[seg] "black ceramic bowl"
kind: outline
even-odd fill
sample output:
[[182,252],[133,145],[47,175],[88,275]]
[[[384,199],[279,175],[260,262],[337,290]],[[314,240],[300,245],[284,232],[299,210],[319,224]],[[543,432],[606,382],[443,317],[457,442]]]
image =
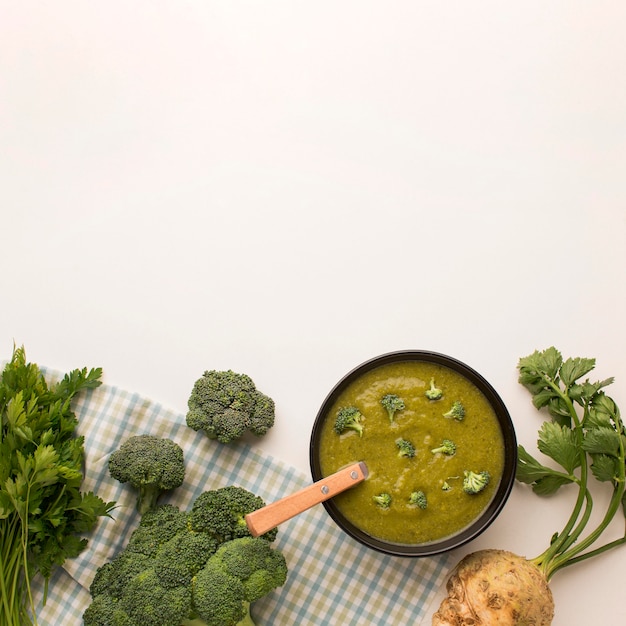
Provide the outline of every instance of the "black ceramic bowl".
[[508,411],[502,400],[490,383],[481,375],[469,366],[451,357],[431,351],[405,350],[380,355],[363,363],[345,375],[330,392],[320,408],[314,423],[310,443],[310,465],[314,481],[324,478],[320,467],[319,450],[322,426],[327,418],[331,408],[345,388],[366,373],[383,365],[411,361],[426,362],[449,368],[471,382],[482,393],[494,410],[503,436],[504,450],[504,468],[502,476],[494,495],[488,505],[473,522],[457,533],[432,542],[417,544],[393,543],[373,537],[359,528],[344,517],[331,498],[323,503],[329,515],[340,528],[355,540],[368,547],[383,553],[396,556],[411,557],[431,556],[452,550],[470,541],[479,535],[494,521],[507,501],[514,483],[517,460],[517,442],[513,424]]

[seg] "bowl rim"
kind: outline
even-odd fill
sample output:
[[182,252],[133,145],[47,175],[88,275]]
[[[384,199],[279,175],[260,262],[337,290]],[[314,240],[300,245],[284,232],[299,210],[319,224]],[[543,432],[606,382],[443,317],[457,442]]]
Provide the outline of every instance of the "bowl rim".
[[506,503],[514,485],[518,454],[516,433],[509,411],[498,393],[482,374],[459,359],[431,350],[408,349],[387,352],[366,360],[349,371],[334,385],[322,403],[315,418],[311,434],[309,450],[309,460],[313,481],[323,479],[317,452],[322,426],[332,405],[345,387],[363,374],[386,364],[407,361],[427,362],[446,367],[460,374],[475,385],[486,398],[493,408],[500,424],[504,442],[505,463],[501,480],[495,493],[490,502],[477,519],[456,534],[432,542],[420,544],[408,544],[389,542],[369,535],[344,518],[331,498],[322,503],[331,519],[348,535],[364,546],[388,555],[404,557],[424,557],[438,555],[455,549],[474,539],[488,528],[498,516]]

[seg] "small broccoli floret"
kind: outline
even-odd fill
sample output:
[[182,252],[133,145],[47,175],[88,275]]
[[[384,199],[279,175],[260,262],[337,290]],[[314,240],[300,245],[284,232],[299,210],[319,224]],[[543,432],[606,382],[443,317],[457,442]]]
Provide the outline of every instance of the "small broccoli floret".
[[451,476],[444,480],[441,487],[442,491],[450,491],[452,490],[452,486],[450,482],[449,481],[457,480],[461,477],[457,476]]
[[448,439],[444,439],[438,447],[431,449],[431,452],[434,454],[441,453],[447,456],[451,456],[455,455],[456,451],[456,446],[453,441]]
[[427,498],[424,492],[420,490],[418,490],[411,493],[409,497],[409,503],[416,506],[421,509],[427,509]]
[[459,400],[454,401],[449,411],[443,414],[444,417],[454,419],[458,421],[462,421],[465,416],[465,410],[463,405]]
[[129,483],[137,492],[137,509],[142,515],[156,506],[159,496],[165,492],[180,486],[183,482],[185,474],[183,451],[179,445],[170,439],[146,434],[131,437],[124,442],[119,449],[110,455],[108,464],[110,475],[121,483]]
[[490,480],[490,474],[486,471],[475,472],[470,470],[464,472],[463,491],[468,494],[473,495],[482,491],[488,484]]
[[390,422],[393,422],[395,418],[395,414],[405,408],[405,404],[404,400],[395,394],[386,394],[381,400],[381,404],[386,410],[388,414]]
[[443,390],[435,386],[434,376],[430,381],[430,388],[425,391],[426,397],[430,400],[438,400],[442,398],[443,394]]
[[[239,486],[228,486],[219,489],[206,491],[195,499],[189,517],[190,527],[195,531],[208,533],[214,537],[219,543],[241,537],[251,536],[244,516],[266,505],[264,500],[258,496]],[[269,541],[273,541],[278,533],[276,527],[262,536]]]
[[373,500],[379,508],[383,509],[387,509],[391,506],[392,500],[392,496],[388,493],[385,492],[380,494],[373,496]]
[[270,397],[260,392],[248,375],[237,373],[231,370],[221,371],[211,370],[204,372],[203,376],[194,383],[188,402],[187,425],[194,430],[198,431],[202,430],[210,439],[214,439],[222,443],[230,443],[240,438],[247,432],[260,436],[265,435],[274,424],[275,416],[275,403]]
[[403,438],[398,438],[395,442],[396,446],[398,450],[398,456],[401,457],[412,458],[416,455],[416,450],[413,444],[409,441]]
[[361,437],[364,429],[363,424],[363,416],[359,410],[355,407],[343,407],[338,410],[334,426],[334,430],[337,434],[341,434],[347,430],[355,430]]

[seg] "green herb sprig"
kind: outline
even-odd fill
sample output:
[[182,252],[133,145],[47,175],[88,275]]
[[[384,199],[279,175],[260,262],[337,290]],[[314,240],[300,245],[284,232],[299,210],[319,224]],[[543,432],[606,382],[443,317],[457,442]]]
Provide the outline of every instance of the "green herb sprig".
[[[533,490],[540,495],[552,495],[565,485],[573,484],[578,486],[577,497],[571,514],[562,530],[554,534],[550,546],[532,561],[544,572],[547,580],[557,571],[571,564],[585,560],[626,542],[626,533],[617,540],[598,545],[598,540],[620,510],[626,516],[625,476],[626,470],[626,432],[616,404],[603,390],[613,382],[613,377],[592,383],[588,378],[581,380],[595,368],[595,358],[569,358],[565,360],[556,348],[552,347],[541,352],[537,351],[519,361],[519,382],[531,392],[534,406],[538,409],[547,409],[552,419],[543,423],[539,431],[538,450],[558,464],[558,469],[542,464],[522,446],[518,446],[517,480],[532,486]],[[594,527],[588,529],[594,504],[589,484],[593,478],[612,487],[611,497],[604,514]]]
[[39,367],[26,361],[24,347],[14,349],[11,361],[6,364],[0,378],[0,622],[5,626],[38,624],[30,585],[37,575],[43,576],[46,586],[54,567],[81,553],[88,543],[83,534],[93,529],[99,517],[108,516],[114,507],[91,492],[81,493],[85,453],[83,437],[76,434],[77,419],[71,408],[71,401],[78,392],[100,386],[101,369],[76,369],[67,374],[58,383],[49,385]]

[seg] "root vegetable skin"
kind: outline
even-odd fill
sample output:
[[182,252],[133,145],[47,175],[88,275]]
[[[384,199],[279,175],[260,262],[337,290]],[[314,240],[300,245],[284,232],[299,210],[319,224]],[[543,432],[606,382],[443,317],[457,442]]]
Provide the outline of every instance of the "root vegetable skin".
[[447,584],[448,595],[432,618],[432,626],[489,626],[493,625],[514,626],[547,626],[551,624],[554,614],[554,603],[551,591],[544,575],[536,565],[524,558],[507,551],[493,549],[476,551],[463,558],[452,572]]

